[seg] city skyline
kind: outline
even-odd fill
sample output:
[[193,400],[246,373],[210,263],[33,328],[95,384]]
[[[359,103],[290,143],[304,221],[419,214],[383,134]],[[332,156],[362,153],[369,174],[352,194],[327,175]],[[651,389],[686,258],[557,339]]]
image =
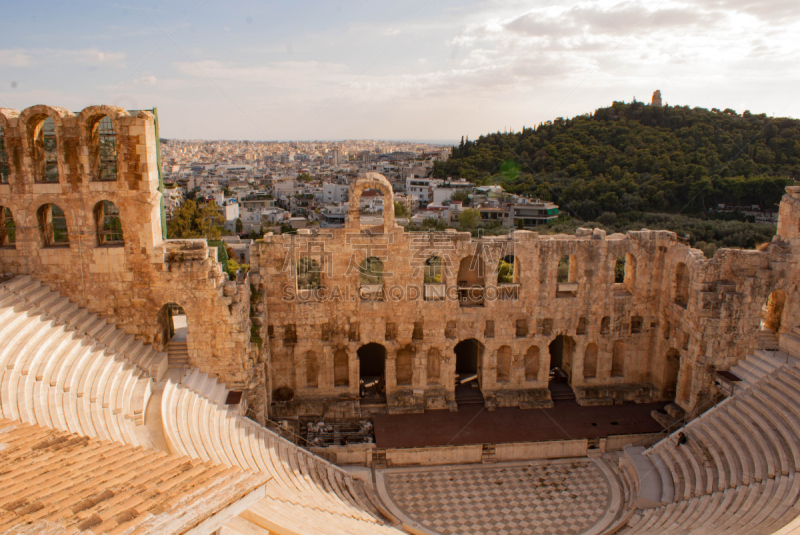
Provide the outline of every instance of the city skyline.
[[353,2],[241,3],[231,7],[210,1],[152,2],[133,1],[108,4],[89,2],[6,6],[6,29],[0,38],[0,106],[20,109],[43,102],[78,110],[89,104],[105,103],[132,109],[159,107],[161,136],[175,139],[291,141],[370,139],[448,143],[489,132],[519,129],[553,119],[584,114],[617,101],[650,100],[653,91],[660,88],[665,103],[800,117],[796,36],[800,28],[800,4],[778,0],[754,3],[743,0],[665,1],[653,5],[639,0],[578,2],[412,1],[388,5]]

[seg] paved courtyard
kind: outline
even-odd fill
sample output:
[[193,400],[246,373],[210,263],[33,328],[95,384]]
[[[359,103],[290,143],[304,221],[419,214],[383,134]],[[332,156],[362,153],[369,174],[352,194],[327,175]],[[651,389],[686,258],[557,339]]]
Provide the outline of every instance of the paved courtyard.
[[384,472],[385,486],[392,501],[404,514],[430,531],[443,535],[493,535],[562,534],[577,535],[597,524],[606,514],[611,504],[611,491],[608,480],[596,462],[588,459],[534,462],[491,466],[403,468],[389,469]]

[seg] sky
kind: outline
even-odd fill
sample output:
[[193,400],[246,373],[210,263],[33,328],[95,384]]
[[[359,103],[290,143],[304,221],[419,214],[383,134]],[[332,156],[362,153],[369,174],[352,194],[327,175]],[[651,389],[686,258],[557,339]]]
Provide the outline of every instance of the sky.
[[11,2],[3,1],[3,29],[0,33],[0,107],[22,109],[35,104],[49,104],[77,111],[89,105],[108,104],[133,109],[158,108],[162,137],[192,139],[309,140],[368,139],[453,141],[494,131],[517,130],[549,120],[588,113],[617,101],[649,100],[658,88],[665,103],[800,118],[800,0],[501,1],[491,0],[295,1],[148,0]]

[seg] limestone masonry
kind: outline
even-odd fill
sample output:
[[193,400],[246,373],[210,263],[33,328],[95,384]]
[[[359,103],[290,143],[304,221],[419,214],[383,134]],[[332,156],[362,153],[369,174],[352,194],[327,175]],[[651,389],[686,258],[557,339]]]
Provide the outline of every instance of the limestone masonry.
[[[797,313],[796,292],[800,188],[789,187],[781,205],[778,235],[762,250],[721,250],[710,260],[669,232],[645,230],[607,236],[600,230],[579,230],[575,236],[543,236],[524,230],[501,237],[473,238],[468,232],[409,233],[394,223],[392,188],[383,176],[369,172],[350,184],[350,212],[345,229],[300,230],[297,235],[268,235],[252,246],[250,275],[230,282],[205,241],[163,239],[154,114],[104,106],[90,107],[76,114],[60,108],[36,105],[21,112],[0,108],[0,119],[10,171],[7,183],[0,184],[0,206],[10,209],[16,231],[4,234],[0,255],[0,273],[30,274],[157,349],[166,350],[165,305],[174,304],[186,311],[188,363],[217,376],[232,389],[243,391],[256,418],[305,416],[356,417],[365,414],[361,364],[369,353],[385,357],[381,386],[388,412],[411,412],[437,408],[456,409],[457,346],[467,341],[486,406],[548,407],[552,404],[548,381],[557,359],[581,405],[672,400],[687,411],[710,394],[715,371],[728,369],[753,349],[777,345],[777,335],[792,330]],[[359,196],[368,189],[384,195],[386,211],[382,226],[368,228],[359,224]],[[113,124],[114,172],[110,179],[98,150],[97,124],[106,117]],[[119,237],[106,224],[115,209],[122,226]],[[499,273],[501,259],[513,267],[513,274]],[[263,347],[250,341],[256,332],[264,339]]]

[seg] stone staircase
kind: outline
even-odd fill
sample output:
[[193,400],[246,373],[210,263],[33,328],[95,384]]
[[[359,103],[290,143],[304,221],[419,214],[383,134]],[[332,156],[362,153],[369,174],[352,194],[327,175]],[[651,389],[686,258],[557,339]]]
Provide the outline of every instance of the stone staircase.
[[484,464],[494,464],[497,462],[496,453],[496,448],[494,444],[483,444],[482,449],[482,457],[481,462]]
[[189,365],[189,361],[188,346],[186,341],[169,341],[167,347],[169,367],[183,367]]
[[136,429],[144,423],[144,414],[155,382],[161,379],[167,367],[167,355],[138,340],[29,276],[19,276],[0,284],[0,409],[3,417],[92,437],[135,445],[150,445],[147,433]]
[[800,515],[800,399],[800,361],[794,355],[800,355],[800,335],[781,335],[779,346],[782,350],[756,350],[729,370],[739,378],[732,396],[682,428],[688,439],[686,444],[676,448],[677,431],[648,449],[629,447],[625,449],[626,464],[636,472],[639,497],[636,510],[619,533],[631,534],[736,533],[790,533],[781,529]]

